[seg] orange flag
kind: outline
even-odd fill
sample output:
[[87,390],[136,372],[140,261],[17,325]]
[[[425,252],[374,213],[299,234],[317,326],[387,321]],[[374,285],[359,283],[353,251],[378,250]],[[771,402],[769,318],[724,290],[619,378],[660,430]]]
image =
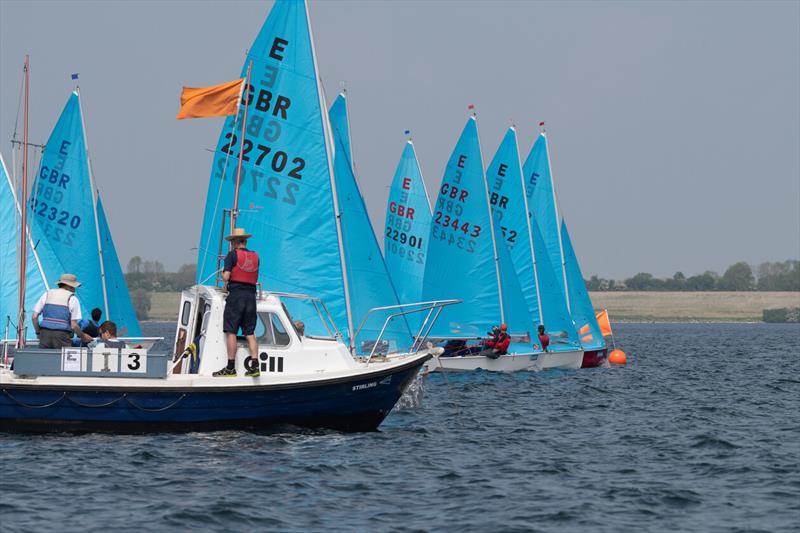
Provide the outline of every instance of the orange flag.
[[612,335],[612,331],[609,320],[607,310],[604,310],[596,314],[596,317],[598,321],[601,333],[604,337]]
[[214,86],[199,88],[183,87],[181,94],[181,108],[175,119],[199,118],[206,117],[236,115],[243,85],[244,77],[237,80]]

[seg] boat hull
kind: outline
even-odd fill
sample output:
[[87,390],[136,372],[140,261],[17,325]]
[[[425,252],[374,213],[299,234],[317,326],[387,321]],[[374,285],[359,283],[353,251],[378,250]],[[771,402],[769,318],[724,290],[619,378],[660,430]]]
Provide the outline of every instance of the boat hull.
[[427,362],[425,366],[426,371],[433,372],[462,372],[480,370],[495,372],[512,372],[529,370],[533,363],[535,354],[529,353],[525,354],[514,354],[502,355],[496,359],[491,359],[487,357],[478,355],[434,357]]
[[550,351],[539,354],[533,366],[538,370],[561,369],[580,369],[583,361],[583,350],[565,350],[563,351]]
[[584,351],[582,363],[581,368],[592,368],[601,366],[607,357],[608,349],[606,346],[605,348],[593,350],[588,350]]
[[0,432],[59,432],[63,431],[129,433],[200,431],[237,429],[260,430],[279,424],[326,428],[350,432],[375,430],[389,413],[418,372],[426,358],[417,358],[408,364],[374,372],[322,381],[297,384],[205,387],[142,387],[30,385],[11,383],[0,385]]

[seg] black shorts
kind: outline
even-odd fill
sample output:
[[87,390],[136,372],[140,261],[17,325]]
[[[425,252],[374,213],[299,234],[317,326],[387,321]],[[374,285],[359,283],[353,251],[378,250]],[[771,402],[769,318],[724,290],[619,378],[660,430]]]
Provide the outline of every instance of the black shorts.
[[256,296],[254,291],[242,290],[234,290],[229,293],[226,302],[223,317],[223,332],[237,334],[240,328],[243,336],[253,335],[255,331],[257,317]]

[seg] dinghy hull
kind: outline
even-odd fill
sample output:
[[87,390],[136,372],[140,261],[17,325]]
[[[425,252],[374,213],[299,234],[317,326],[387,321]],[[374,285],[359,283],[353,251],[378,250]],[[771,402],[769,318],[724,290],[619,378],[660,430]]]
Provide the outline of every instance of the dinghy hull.
[[592,368],[601,366],[606,359],[608,351],[607,347],[600,349],[592,350],[588,350],[584,351],[584,353],[581,368]]
[[524,371],[530,369],[535,359],[535,354],[529,353],[525,354],[513,354],[503,355],[494,360],[487,357],[478,355],[456,356],[434,357],[427,362],[424,369],[429,372],[463,372],[479,370],[483,370],[493,372],[509,372]]
[[[351,432],[375,430],[391,410],[429,356],[425,355],[391,368],[313,382],[232,386],[176,386],[165,381],[155,386],[146,387],[39,384],[24,384],[16,380],[0,384],[0,432],[91,432],[134,433],[200,431],[238,429],[259,430],[278,424],[325,428]],[[239,378],[215,378],[225,380]]]
[[583,361],[583,350],[565,350],[563,351],[550,351],[539,354],[534,364],[536,370],[561,369],[580,369]]

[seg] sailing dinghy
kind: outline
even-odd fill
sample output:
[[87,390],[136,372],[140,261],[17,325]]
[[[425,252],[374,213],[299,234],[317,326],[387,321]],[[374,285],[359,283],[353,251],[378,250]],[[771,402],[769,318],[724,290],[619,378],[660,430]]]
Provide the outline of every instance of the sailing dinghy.
[[[294,0],[277,0],[248,54],[243,73],[252,72],[252,82],[245,88],[239,117],[225,121],[213,166],[201,246],[218,242],[225,210],[255,235],[251,247],[260,253],[263,263],[257,300],[260,377],[243,377],[244,362],[249,356],[243,338],[236,352],[237,377],[215,378],[211,374],[227,362],[222,324],[226,291],[215,285],[198,284],[182,292],[174,349],[156,353],[137,348],[40,350],[26,349],[17,351],[14,369],[0,367],[0,430],[23,431],[91,430],[106,431],[142,431],[262,428],[275,423],[328,427],[351,431],[376,429],[431,355],[425,348],[388,356],[355,356],[336,326],[346,312],[341,249],[330,245],[341,231],[337,224],[331,132],[321,90],[306,2]],[[300,333],[290,310],[305,305],[327,332],[322,334]],[[200,275],[215,277],[220,250],[201,249]],[[280,292],[278,288],[305,285],[334,298],[333,314],[318,296]],[[242,155],[241,190],[237,191],[227,164]],[[430,304],[427,312],[434,318],[449,301]],[[240,213],[233,198],[240,193],[245,209]],[[415,347],[423,346],[427,330],[422,330]],[[232,138],[244,130],[247,137]]]
[[[532,321],[507,249],[500,240],[500,229],[493,223],[475,116],[470,116],[446,166],[434,209],[423,286],[423,300],[454,297],[469,303],[444,309],[430,336],[444,345],[445,353],[432,359],[425,367],[430,371],[463,371],[480,369],[506,372],[524,370],[534,366],[537,356],[530,341]],[[486,337],[492,329],[502,323],[506,323],[512,341],[507,354],[492,358],[482,355],[480,345],[473,343]]]

